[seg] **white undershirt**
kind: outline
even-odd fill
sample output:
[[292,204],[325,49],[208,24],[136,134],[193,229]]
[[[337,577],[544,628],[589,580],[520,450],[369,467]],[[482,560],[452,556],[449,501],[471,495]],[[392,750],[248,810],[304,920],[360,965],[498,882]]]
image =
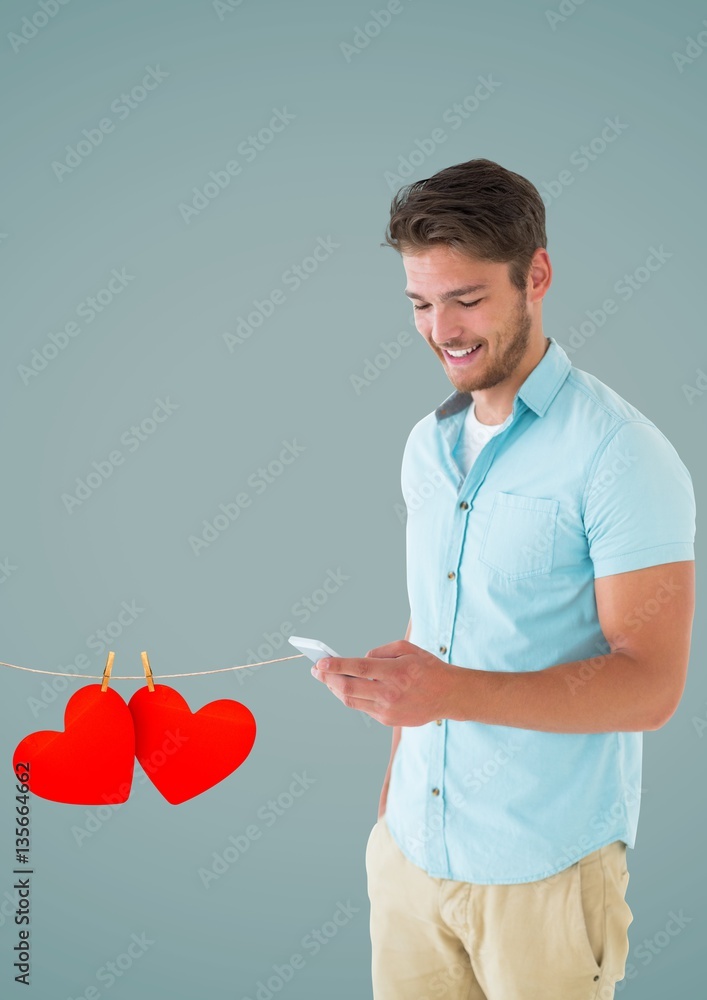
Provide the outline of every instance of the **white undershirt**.
[[487,441],[499,432],[505,421],[499,424],[491,425],[480,423],[475,414],[475,403],[472,398],[455,452],[455,457],[465,477]]

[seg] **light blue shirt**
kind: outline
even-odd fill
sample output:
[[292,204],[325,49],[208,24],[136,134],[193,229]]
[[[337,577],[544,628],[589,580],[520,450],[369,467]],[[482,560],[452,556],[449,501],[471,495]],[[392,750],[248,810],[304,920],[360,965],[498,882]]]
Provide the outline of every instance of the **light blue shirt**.
[[[575,367],[556,340],[549,338],[549,347],[516,393],[511,414],[484,447],[464,478],[454,458],[471,395],[456,390],[412,428],[403,452],[401,484],[406,506],[407,585],[412,623],[410,641],[455,665],[488,671],[531,671],[611,652],[599,625],[593,579],[694,557],[695,505],[691,476],[670,442],[648,418],[594,376]],[[391,772],[385,818],[395,841],[409,859],[432,876],[490,885],[540,880],[569,866],[595,849],[619,839],[634,848],[641,795],[642,732],[556,733],[466,721],[438,720],[419,727],[403,727]],[[673,597],[669,572],[656,597],[656,610]],[[627,634],[641,626],[636,616],[626,619]]]

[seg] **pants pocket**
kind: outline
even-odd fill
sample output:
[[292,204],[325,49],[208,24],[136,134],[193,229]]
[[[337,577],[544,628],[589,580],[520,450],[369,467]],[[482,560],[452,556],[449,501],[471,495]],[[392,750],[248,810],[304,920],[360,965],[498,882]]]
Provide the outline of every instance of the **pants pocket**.
[[627,931],[633,919],[633,915],[625,898],[629,877],[626,862],[626,844],[621,841],[616,841],[582,858],[575,866],[574,896],[577,916],[577,940],[589,965],[595,968],[596,973],[605,972],[608,978],[617,981],[623,978],[629,949]]
[[573,887],[574,919],[572,928],[578,947],[594,973],[600,973],[604,958],[605,940],[604,888],[605,876],[599,852],[595,851],[581,859],[573,867]]

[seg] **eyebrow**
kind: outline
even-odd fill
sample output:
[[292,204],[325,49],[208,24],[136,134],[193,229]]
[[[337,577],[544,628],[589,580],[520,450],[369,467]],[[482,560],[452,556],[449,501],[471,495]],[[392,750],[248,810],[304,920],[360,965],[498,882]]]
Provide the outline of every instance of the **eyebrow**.
[[[439,297],[442,302],[455,297],[486,289],[490,286],[486,283],[478,283],[451,290],[444,293]],[[405,295],[412,299],[424,300],[424,297],[416,293],[406,290]]]

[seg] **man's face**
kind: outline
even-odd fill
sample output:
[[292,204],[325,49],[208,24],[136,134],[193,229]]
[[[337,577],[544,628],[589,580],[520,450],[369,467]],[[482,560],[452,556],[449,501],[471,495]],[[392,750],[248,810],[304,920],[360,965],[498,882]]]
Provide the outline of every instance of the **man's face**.
[[[406,294],[413,299],[416,327],[442,362],[450,382],[460,391],[472,392],[492,388],[510,376],[521,362],[529,347],[532,319],[524,295],[509,282],[508,264],[482,261],[462,255],[446,246],[437,246],[418,255],[402,255],[407,277]],[[454,357],[446,352],[474,347],[481,344],[474,352],[463,357]]]

